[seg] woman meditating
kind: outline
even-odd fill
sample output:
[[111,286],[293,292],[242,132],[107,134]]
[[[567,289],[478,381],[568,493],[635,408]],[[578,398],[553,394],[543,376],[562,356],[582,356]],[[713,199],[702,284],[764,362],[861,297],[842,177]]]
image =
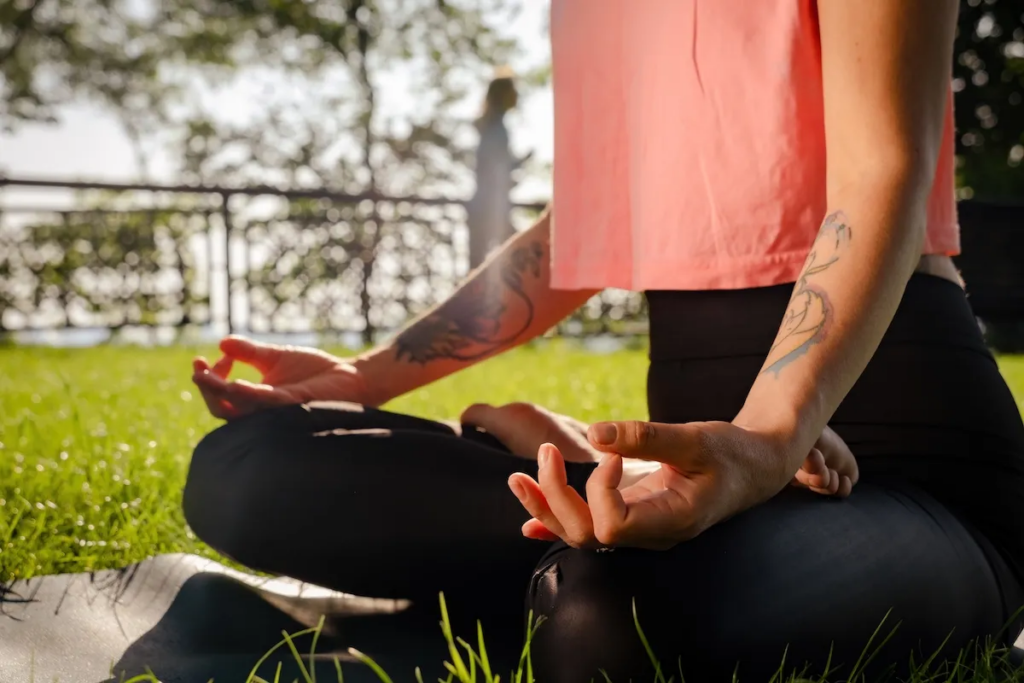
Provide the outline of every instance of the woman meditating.
[[[488,259],[451,298],[412,323],[388,343],[348,361],[319,351],[227,338],[219,361],[195,360],[194,379],[214,414],[228,420],[196,449],[184,497],[187,519],[200,538],[241,563],[358,594],[409,599],[435,607],[438,590],[471,614],[520,599],[544,617],[533,650],[538,679],[547,683],[649,678],[651,666],[633,625],[632,606],[664,665],[699,680],[767,680],[782,662],[819,674],[828,660],[843,679],[887,613],[883,634],[900,624],[878,660],[905,665],[909,657],[998,632],[1024,600],[1024,425],[983,339],[949,256],[958,252],[950,84],[956,0],[651,0],[643,2],[553,0],[551,14],[555,115],[554,208]],[[650,307],[649,421],[580,423],[530,405],[470,406],[455,426],[374,409],[387,401],[543,334],[605,286],[645,291]],[[227,378],[233,362],[249,363],[263,374],[260,385]]]

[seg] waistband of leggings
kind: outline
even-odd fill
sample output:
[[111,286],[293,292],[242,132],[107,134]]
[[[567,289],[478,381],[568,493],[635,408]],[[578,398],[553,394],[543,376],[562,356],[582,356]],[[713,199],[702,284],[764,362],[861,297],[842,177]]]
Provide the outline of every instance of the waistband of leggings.
[[[650,290],[646,292],[650,321],[650,356],[652,361],[662,361],[759,355],[766,355],[777,333],[793,290],[793,283],[765,287],[734,290],[685,291]],[[990,356],[963,288],[947,279],[916,272],[909,281],[899,307],[880,345],[916,344],[967,348]]]

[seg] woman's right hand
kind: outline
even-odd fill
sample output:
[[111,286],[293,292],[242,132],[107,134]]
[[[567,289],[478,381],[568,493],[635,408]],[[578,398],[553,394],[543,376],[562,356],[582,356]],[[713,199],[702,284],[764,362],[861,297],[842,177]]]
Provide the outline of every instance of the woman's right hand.
[[[220,348],[223,356],[211,366],[205,358],[199,357],[193,360],[193,379],[213,416],[229,420],[270,407],[319,400],[345,401],[373,405],[383,402],[372,398],[367,378],[356,362],[350,362],[314,348],[276,345],[257,342],[238,336],[229,336],[221,341]],[[235,360],[252,366],[263,376],[260,384],[242,380],[229,380],[228,376]]]

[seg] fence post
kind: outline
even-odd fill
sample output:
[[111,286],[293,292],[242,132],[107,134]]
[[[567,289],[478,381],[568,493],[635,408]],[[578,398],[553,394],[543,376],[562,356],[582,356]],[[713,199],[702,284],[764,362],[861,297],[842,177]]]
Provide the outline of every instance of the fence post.
[[221,210],[225,233],[224,238],[224,245],[225,251],[224,260],[226,305],[226,321],[228,334],[232,334],[234,330],[233,322],[231,256],[231,245],[232,217],[229,206],[231,193],[223,192],[221,196]]
[[362,275],[363,285],[361,295],[361,312],[363,316],[365,325],[362,335],[363,346],[370,347],[374,344],[375,331],[371,320],[372,302],[369,291],[369,286],[374,270],[377,246],[381,235],[381,224],[376,195],[372,200],[372,206],[369,220],[374,226],[374,232],[368,244],[366,237],[366,223],[364,223],[362,234]]

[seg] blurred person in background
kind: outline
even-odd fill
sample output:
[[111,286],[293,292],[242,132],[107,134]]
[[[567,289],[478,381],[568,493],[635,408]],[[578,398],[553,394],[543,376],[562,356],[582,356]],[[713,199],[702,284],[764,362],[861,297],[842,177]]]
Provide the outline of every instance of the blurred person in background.
[[[608,1],[554,0],[551,11],[555,115],[554,207],[481,264],[451,298],[418,318],[391,340],[353,359],[228,337],[215,364],[196,358],[192,375],[212,413],[228,421],[198,444],[184,495],[185,516],[201,539],[243,564],[358,594],[411,599],[432,608],[441,589],[456,610],[498,613],[526,605],[546,617],[533,644],[533,668],[546,683],[590,681],[602,668],[614,682],[651,676],[651,665],[633,624],[633,606],[656,654],[691,680],[766,680],[785,663],[818,674],[829,661],[845,678],[877,628],[897,629],[873,664],[905,668],[910,658],[998,632],[1024,600],[1024,429],[1020,414],[979,332],[951,257],[959,248],[954,191],[950,79],[956,0]],[[379,410],[386,401],[538,337],[606,286],[645,291],[650,307],[650,367],[646,383],[650,420],[585,424],[529,404],[471,405],[454,425]],[[228,379],[233,362],[251,364],[263,375],[261,384]]]
[[515,157],[510,150],[508,130],[505,121],[505,114],[517,106],[518,94],[512,72],[505,67],[497,70],[487,89],[482,111],[476,125],[480,137],[475,160],[475,193],[466,205],[471,269],[480,266],[488,254],[509,239],[515,233],[511,221],[511,192],[514,187],[513,173],[526,160]]

